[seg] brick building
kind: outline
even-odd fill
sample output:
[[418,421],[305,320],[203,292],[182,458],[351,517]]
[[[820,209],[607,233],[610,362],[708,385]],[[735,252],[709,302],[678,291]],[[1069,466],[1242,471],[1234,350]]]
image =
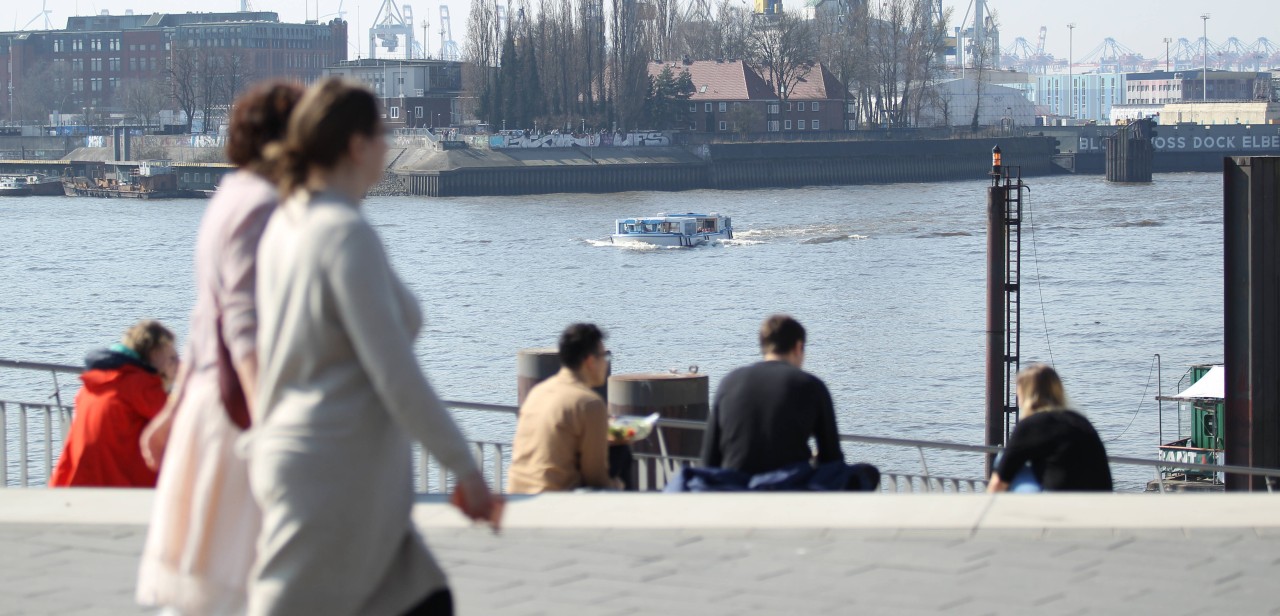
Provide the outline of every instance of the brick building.
[[823,65],[816,65],[794,88],[789,100],[783,103],[760,72],[744,60],[700,61],[669,63],[658,62],[650,63],[649,72],[655,79],[668,66],[676,73],[688,72],[695,90],[690,98],[691,132],[730,133],[787,132],[844,130],[844,86]]
[[387,128],[423,128],[457,126],[462,120],[458,104],[462,91],[462,63],[456,61],[432,60],[361,59],[341,62],[324,69],[324,76],[343,77],[359,81],[368,87],[382,99]]
[[232,13],[131,14],[69,17],[65,30],[10,32],[0,34],[0,115],[12,120],[24,91],[42,87],[53,92],[44,103],[50,112],[67,113],[95,110],[99,115],[121,111],[120,89],[128,81],[148,82],[168,79],[168,69],[177,49],[189,48],[218,57],[234,57],[243,64],[240,77],[244,83],[269,78],[288,78],[308,82],[320,77],[324,67],[347,58],[347,23],[338,19],[327,23],[283,24],[275,12],[240,12]]

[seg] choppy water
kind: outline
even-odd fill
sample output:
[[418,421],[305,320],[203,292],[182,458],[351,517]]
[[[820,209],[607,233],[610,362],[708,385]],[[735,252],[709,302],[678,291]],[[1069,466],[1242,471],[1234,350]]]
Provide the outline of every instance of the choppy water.
[[[789,312],[804,322],[810,334],[806,367],[826,380],[834,396],[842,432],[974,443],[983,442],[985,180],[967,182],[720,192],[710,191],[449,199],[374,198],[366,206],[399,271],[420,298],[429,323],[417,345],[422,363],[445,398],[514,404],[516,350],[553,344],[558,330],[574,320],[593,320],[609,330],[615,373],[699,367],[715,384],[729,369],[757,359],[754,337],[759,321],[770,312]],[[1074,404],[1091,418],[1114,454],[1153,457],[1157,440],[1153,354],[1162,354],[1166,393],[1189,364],[1222,360],[1222,182],[1217,174],[1165,174],[1149,186],[1108,184],[1099,177],[1032,178],[1024,236],[1023,361],[1054,360]],[[0,357],[77,364],[86,350],[111,342],[136,318],[159,317],[184,335],[191,301],[193,237],[205,204],[201,201],[130,202],[63,198],[0,198]],[[611,246],[606,238],[615,217],[702,209],[733,215],[737,239],[713,246],[683,249]],[[976,458],[931,457],[931,470],[975,477],[981,470]],[[846,448],[883,465],[918,469],[916,454]],[[25,391],[29,380],[0,371],[0,400],[48,394]],[[467,419],[474,435],[507,441],[510,424]],[[1124,487],[1135,489],[1148,479],[1148,471],[1116,469]],[[1174,424],[1166,404],[1166,437]]]

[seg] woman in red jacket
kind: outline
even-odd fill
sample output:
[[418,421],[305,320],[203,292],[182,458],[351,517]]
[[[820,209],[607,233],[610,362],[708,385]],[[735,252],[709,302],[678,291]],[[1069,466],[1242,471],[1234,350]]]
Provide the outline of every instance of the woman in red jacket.
[[76,397],[74,417],[60,458],[49,483],[50,487],[155,487],[157,476],[144,462],[138,445],[141,432],[165,404],[168,389],[177,371],[179,362],[173,333],[157,321],[147,320],[136,324],[126,332],[120,344],[89,353],[86,357],[86,370],[81,376],[83,386]]

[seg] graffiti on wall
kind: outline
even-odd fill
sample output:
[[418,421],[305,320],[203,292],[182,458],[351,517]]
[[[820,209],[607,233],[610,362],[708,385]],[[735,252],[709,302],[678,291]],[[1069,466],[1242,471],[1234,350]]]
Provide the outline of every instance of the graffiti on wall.
[[584,134],[580,135],[555,133],[545,134],[513,133],[488,136],[488,146],[492,149],[517,148],[558,148],[581,147],[626,147],[665,146],[670,145],[670,138],[662,132],[653,131],[649,132]]

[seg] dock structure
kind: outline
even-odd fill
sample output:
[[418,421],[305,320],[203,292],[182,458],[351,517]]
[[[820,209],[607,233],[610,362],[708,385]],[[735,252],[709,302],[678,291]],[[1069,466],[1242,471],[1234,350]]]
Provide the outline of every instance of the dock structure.
[[[448,575],[459,615],[621,614],[709,615],[802,614],[940,614],[1221,613],[1262,614],[1280,610],[1280,599],[1269,587],[1280,571],[1280,498],[1263,494],[1151,496],[1143,495],[1069,495],[689,494],[573,493],[509,498],[502,534],[471,526],[440,496],[420,496],[412,516]],[[147,614],[131,599],[153,495],[151,490],[0,490],[0,590],[5,614]]]
[[1115,134],[1104,139],[1105,149],[1106,180],[1113,182],[1135,182],[1148,183],[1152,181],[1154,147],[1152,140],[1153,123],[1149,120],[1139,120],[1118,129]]

